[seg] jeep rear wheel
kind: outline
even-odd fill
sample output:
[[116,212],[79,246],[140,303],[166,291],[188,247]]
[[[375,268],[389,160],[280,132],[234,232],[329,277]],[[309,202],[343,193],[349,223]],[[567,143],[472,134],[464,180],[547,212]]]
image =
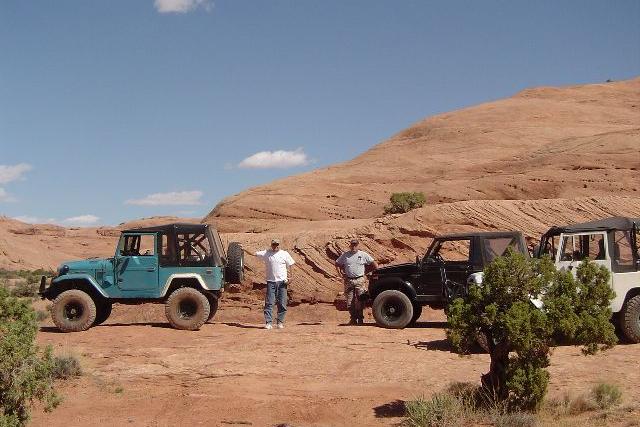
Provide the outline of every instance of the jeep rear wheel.
[[227,252],[227,264],[225,270],[225,282],[233,284],[241,284],[244,279],[244,253],[241,244],[237,242],[231,242],[228,247]]
[[55,298],[51,311],[52,319],[55,325],[63,332],[77,332],[86,330],[92,326],[96,318],[96,306],[94,300],[86,292],[77,289],[74,289],[63,292]]
[[411,321],[413,317],[413,306],[410,299],[402,292],[397,290],[387,290],[380,293],[375,299],[372,307],[373,315],[378,325],[386,328],[399,329],[405,328]]
[[101,301],[96,304],[96,318],[94,322],[94,326],[100,325],[106,321],[109,317],[112,311],[112,303],[105,301]]
[[185,287],[186,288],[180,288],[171,293],[165,304],[165,314],[170,324],[176,329],[189,330],[197,330],[206,322],[209,317],[210,311],[210,305],[206,296],[197,289]]
[[624,305],[619,317],[620,321],[620,326],[625,337],[632,343],[640,343],[640,295],[636,295],[628,300]]

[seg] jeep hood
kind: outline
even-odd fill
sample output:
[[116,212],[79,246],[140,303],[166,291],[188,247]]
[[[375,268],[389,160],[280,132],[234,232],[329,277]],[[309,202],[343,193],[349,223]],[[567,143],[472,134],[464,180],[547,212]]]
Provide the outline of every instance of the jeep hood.
[[69,267],[69,273],[78,273],[87,272],[95,270],[103,270],[106,265],[110,265],[111,261],[108,259],[95,258],[95,259],[80,260],[65,262],[60,265],[59,269],[65,265]]
[[414,262],[410,263],[399,264],[383,267],[376,269],[372,274],[381,276],[390,275],[401,275],[413,272],[420,270],[419,269],[418,265]]

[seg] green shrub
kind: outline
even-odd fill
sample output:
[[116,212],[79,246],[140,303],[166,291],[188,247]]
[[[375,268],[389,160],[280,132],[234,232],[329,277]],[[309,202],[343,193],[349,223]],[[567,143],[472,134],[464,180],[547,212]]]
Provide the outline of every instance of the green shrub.
[[613,384],[603,383],[599,383],[593,387],[591,391],[591,395],[595,403],[602,409],[608,409],[621,403],[622,397],[622,393],[618,386]]
[[49,313],[48,311],[38,310],[36,312],[36,320],[37,322],[41,322],[45,320],[49,317]]
[[507,413],[495,416],[493,420],[495,427],[533,427],[537,425],[537,420],[534,414],[526,412],[515,412],[511,413]]
[[33,298],[37,296],[39,285],[38,283],[32,283],[24,281],[20,281],[15,285],[11,291],[11,295],[17,297]]
[[41,401],[47,411],[52,410],[60,401],[53,388],[53,360],[50,347],[42,350],[34,344],[38,328],[35,312],[27,302],[11,296],[5,288],[0,288],[0,426],[23,426],[27,424],[30,418],[30,407],[34,401]]
[[426,201],[424,193],[420,192],[403,192],[399,193],[393,193],[390,198],[390,204],[384,207],[384,214],[392,214],[405,213],[411,210],[422,207]]
[[52,373],[55,378],[64,380],[83,375],[82,374],[82,370],[80,362],[76,357],[72,355],[66,356],[56,356],[53,360],[53,368]]
[[[549,364],[549,350],[557,338],[583,345],[583,352],[588,355],[610,347],[617,342],[613,326],[609,321],[611,314],[609,303],[614,295],[608,283],[609,273],[605,268],[587,261],[578,268],[576,278],[569,272],[558,272],[549,258],[531,259],[510,250],[505,257],[499,257],[485,268],[483,285],[470,287],[467,299],[458,298],[446,309],[450,327],[447,334],[453,345],[460,352],[467,353],[472,349],[480,332],[485,333],[488,339],[491,361],[489,372],[482,377],[483,388],[498,401],[504,402],[510,412],[538,410],[546,393],[549,375],[546,369]],[[531,295],[542,295],[543,308],[539,309],[530,301]]]
[[407,420],[407,425],[414,427],[451,427],[463,425],[465,408],[461,400],[448,393],[440,393],[433,396],[429,401],[422,398],[412,401],[406,402]]

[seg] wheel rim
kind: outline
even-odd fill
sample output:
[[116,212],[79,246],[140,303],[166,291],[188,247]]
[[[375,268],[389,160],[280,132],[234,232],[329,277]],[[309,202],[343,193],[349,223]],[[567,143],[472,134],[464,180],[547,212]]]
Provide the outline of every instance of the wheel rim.
[[64,318],[69,321],[76,321],[83,317],[84,310],[84,306],[80,303],[76,301],[71,301],[65,305],[63,310]]
[[179,302],[178,307],[178,315],[180,319],[189,319],[193,317],[197,313],[198,309],[198,306],[195,300],[190,299],[186,299]]
[[383,305],[382,309],[382,313],[385,320],[391,322],[398,320],[402,315],[404,311],[404,307],[398,299],[394,298],[389,298]]

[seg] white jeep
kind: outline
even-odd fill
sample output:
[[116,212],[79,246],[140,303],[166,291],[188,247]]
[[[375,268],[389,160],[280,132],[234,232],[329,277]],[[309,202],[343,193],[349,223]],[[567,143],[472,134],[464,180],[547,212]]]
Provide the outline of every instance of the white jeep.
[[559,270],[575,271],[576,267],[588,258],[594,262],[607,268],[611,274],[611,285],[616,295],[611,304],[614,324],[628,341],[640,344],[640,254],[638,250],[638,241],[640,218],[612,217],[605,219],[560,227],[553,227],[542,236],[535,255],[539,257],[546,255],[551,256]]

